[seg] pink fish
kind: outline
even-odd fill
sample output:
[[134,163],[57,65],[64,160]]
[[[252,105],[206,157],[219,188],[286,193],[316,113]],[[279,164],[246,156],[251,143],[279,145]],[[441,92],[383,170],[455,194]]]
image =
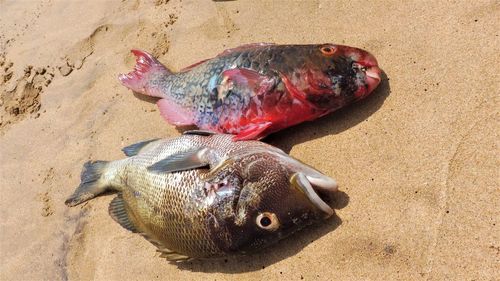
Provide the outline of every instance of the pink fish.
[[157,102],[161,115],[171,124],[178,126],[196,125],[201,129],[216,132],[234,134],[234,140],[261,139],[269,134],[305,121],[311,121],[367,96],[379,85],[381,71],[374,56],[362,49],[332,44],[308,45],[279,45],[262,43],[239,46],[225,51],[213,58],[201,61],[176,73],[169,70],[150,54],[137,50],[132,50],[137,63],[133,71],[128,74],[121,74],[119,78],[123,85],[138,93],[160,98]]

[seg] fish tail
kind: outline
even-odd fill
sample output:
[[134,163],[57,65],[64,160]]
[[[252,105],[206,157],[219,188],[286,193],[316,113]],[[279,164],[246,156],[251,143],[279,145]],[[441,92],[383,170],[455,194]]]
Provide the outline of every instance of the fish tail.
[[106,170],[107,166],[109,162],[105,161],[87,161],[84,165],[81,175],[81,182],[75,191],[65,202],[65,204],[72,207],[82,203],[89,200],[106,191],[110,187],[106,180],[102,179],[103,174]]
[[159,91],[155,90],[155,86],[151,87],[149,81],[154,77],[158,77],[157,73],[158,74],[163,75],[172,75],[171,71],[162,64],[154,57],[150,54],[144,51],[134,49],[130,51],[136,56],[136,64],[133,71],[132,71],[127,74],[121,74],[117,77],[123,85],[135,92],[151,96],[159,97],[163,97]]

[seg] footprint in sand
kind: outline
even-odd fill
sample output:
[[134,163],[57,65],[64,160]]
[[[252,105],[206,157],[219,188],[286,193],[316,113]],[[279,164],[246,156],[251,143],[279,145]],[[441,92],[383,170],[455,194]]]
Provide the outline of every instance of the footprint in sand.
[[37,118],[40,114],[38,112],[41,106],[40,99],[40,92],[51,83],[54,76],[52,67],[34,67],[30,65],[25,67],[23,75],[15,81],[12,80],[14,75],[12,69],[13,63],[9,61],[3,55],[0,59],[0,92],[4,92],[0,97],[0,134],[6,131],[8,127],[30,116]]
[[53,167],[51,167],[46,173],[42,181],[42,185],[47,186],[48,184],[48,190],[44,192],[39,194],[37,199],[42,203],[42,207],[41,214],[43,217],[47,217],[53,215],[54,213],[53,205],[51,195],[50,197],[50,192],[52,187],[52,183],[55,176],[55,172]]
[[105,35],[111,27],[111,25],[101,25],[94,30],[91,35],[83,39],[75,44],[62,59],[63,61],[58,67],[59,71],[62,76],[68,76],[74,69],[78,69],[82,68],[84,64],[86,59],[93,54],[95,49],[96,41],[105,36]]

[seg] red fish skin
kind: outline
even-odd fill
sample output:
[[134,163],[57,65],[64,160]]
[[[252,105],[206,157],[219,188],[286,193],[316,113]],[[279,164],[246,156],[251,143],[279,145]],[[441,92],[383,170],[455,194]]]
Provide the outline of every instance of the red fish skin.
[[[287,92],[283,96],[281,92],[267,93],[262,102],[257,106],[254,101],[242,117],[238,119],[239,123],[235,126],[229,122],[221,125],[226,131],[237,133],[233,140],[240,140],[261,139],[270,134],[291,126],[307,121],[311,121],[327,114],[343,106],[343,104],[339,104],[335,107],[331,107],[327,110],[322,110],[315,107],[307,101],[307,97],[304,92],[296,88],[287,77],[282,76]],[[317,94],[321,94],[321,90],[317,90]],[[261,124],[267,124],[267,126],[261,126]]]
[[[283,95],[279,92],[268,94],[260,106],[253,102],[242,117],[237,120],[240,121],[236,125],[229,122],[221,125],[227,132],[236,132],[235,140],[261,139],[269,134],[302,122],[315,119],[319,112],[314,109],[311,105],[293,96],[293,94],[287,94]],[[268,124],[262,127],[261,124]],[[264,111],[264,114],[259,113]]]
[[266,43],[259,43],[242,46],[225,51],[216,57],[192,65],[176,73],[170,71],[150,55],[141,51],[133,50],[137,58],[137,65],[131,73],[119,77],[123,84],[134,91],[148,95],[158,97],[166,101],[158,103],[161,113],[169,123],[177,125],[195,124],[201,129],[233,134],[235,140],[261,139],[269,134],[305,121],[310,121],[334,111],[348,104],[364,98],[370,94],[380,82],[380,71],[376,59],[366,51],[346,46],[330,44],[312,45],[277,45]]

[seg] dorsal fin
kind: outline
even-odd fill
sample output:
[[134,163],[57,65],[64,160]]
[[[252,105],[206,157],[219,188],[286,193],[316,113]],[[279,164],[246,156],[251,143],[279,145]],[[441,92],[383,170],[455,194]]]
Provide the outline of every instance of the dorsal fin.
[[[217,55],[216,57],[227,55],[236,52],[240,52],[246,50],[252,49],[269,46],[272,45],[276,45],[273,43],[249,43],[251,44],[246,44],[233,48],[227,49]],[[180,73],[186,72],[208,61],[212,59],[213,58],[208,58],[210,59],[205,59],[188,66],[181,69],[179,72]]]
[[157,140],[159,139],[151,139],[153,140],[148,140],[136,143],[122,148],[122,150],[126,156],[134,156],[138,154],[140,150],[148,144]]
[[188,130],[183,132],[183,135],[191,135],[208,136],[215,135],[216,133],[212,131],[204,130]]
[[202,60],[198,62],[188,66],[180,70],[179,73],[186,72],[199,65],[211,59],[205,59],[203,60]]
[[139,232],[137,228],[131,220],[130,221],[129,215],[126,208],[126,202],[124,201],[121,193],[119,193],[118,196],[113,199],[110,204],[108,210],[111,217],[124,228],[132,232],[137,233]]

